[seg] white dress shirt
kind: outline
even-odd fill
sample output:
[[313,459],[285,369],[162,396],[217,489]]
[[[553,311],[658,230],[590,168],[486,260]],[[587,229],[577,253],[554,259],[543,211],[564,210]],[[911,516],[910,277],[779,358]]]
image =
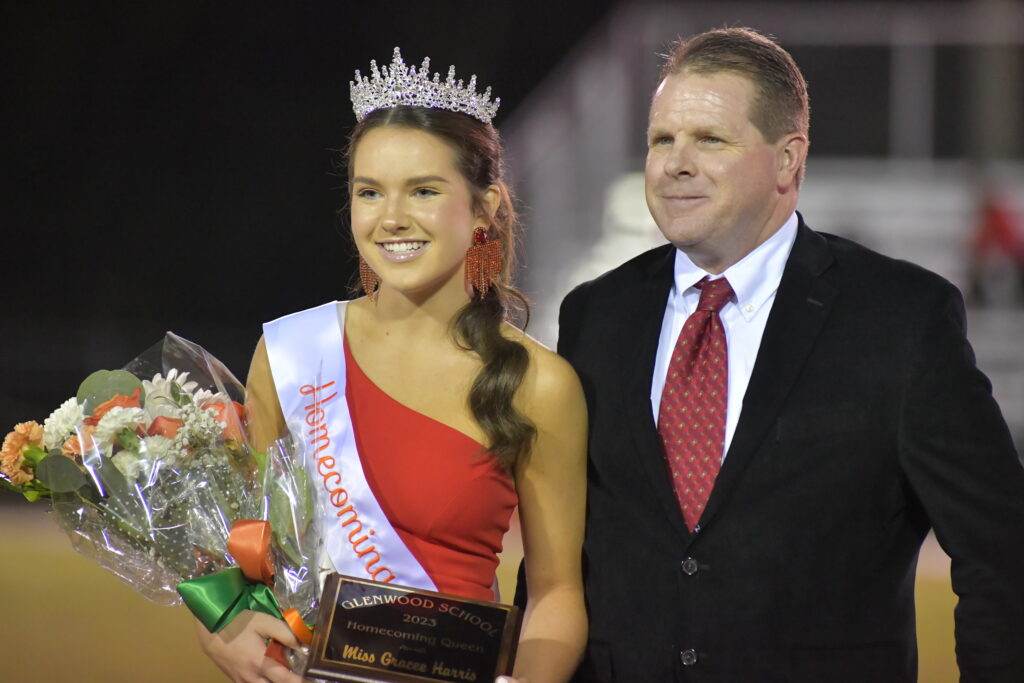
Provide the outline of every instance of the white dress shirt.
[[726,425],[723,458],[732,440],[742,407],[743,398],[751,375],[765,327],[783,272],[797,233],[797,218],[794,212],[780,229],[741,260],[718,275],[709,274],[694,264],[685,253],[677,249],[674,266],[674,284],[668,299],[659,340],[650,396],[654,417],[657,424],[661,398],[672,353],[685,321],[698,305],[701,291],[694,286],[704,278],[726,277],[735,293],[734,299],[725,305],[719,313],[725,333],[728,357],[728,387]]

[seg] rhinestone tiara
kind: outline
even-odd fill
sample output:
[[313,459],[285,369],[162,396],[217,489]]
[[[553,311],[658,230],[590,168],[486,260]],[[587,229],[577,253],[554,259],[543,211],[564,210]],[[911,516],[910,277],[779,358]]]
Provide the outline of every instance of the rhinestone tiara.
[[491,99],[491,87],[487,88],[481,95],[476,92],[476,75],[472,76],[464,88],[462,79],[455,81],[455,66],[450,66],[446,80],[441,82],[439,73],[434,72],[432,80],[429,75],[429,57],[424,59],[420,68],[406,66],[401,56],[399,47],[395,47],[391,65],[378,68],[376,61],[371,59],[371,76],[363,79],[359,70],[355,70],[355,81],[350,81],[350,95],[357,122],[374,110],[399,106],[415,106],[448,110],[469,115],[486,124],[490,123],[500,104],[500,98]]

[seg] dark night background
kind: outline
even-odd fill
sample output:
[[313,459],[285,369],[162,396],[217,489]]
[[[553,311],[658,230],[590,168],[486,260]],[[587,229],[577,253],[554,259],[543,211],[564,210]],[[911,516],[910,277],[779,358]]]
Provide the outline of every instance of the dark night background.
[[354,264],[339,210],[344,200],[344,179],[337,174],[338,151],[354,121],[347,90],[355,68],[367,71],[371,57],[387,64],[396,44],[410,63],[430,55],[433,69],[445,72],[451,63],[465,79],[474,72],[504,100],[497,125],[612,3],[482,2],[186,2],[35,2],[8,9],[1,25],[5,81],[2,221],[6,257],[0,299],[0,420],[5,432],[20,420],[43,420],[92,369],[119,367],[172,330],[203,345],[243,379],[263,321],[346,294]]
[[[344,179],[338,172],[340,149],[353,122],[347,87],[355,68],[366,71],[371,57],[387,63],[396,44],[411,64],[429,55],[436,71],[455,63],[461,78],[476,73],[482,86],[491,85],[504,102],[496,120],[499,129],[529,93],[616,4],[608,0],[487,2],[248,2],[230,1],[64,2],[45,0],[6,7],[0,18],[3,95],[4,178],[0,211],[4,250],[0,305],[0,429],[28,419],[41,422],[94,369],[119,367],[172,330],[204,346],[243,379],[263,321],[347,294],[355,264],[343,221]],[[813,104],[814,155],[886,154],[886,47],[797,46],[792,51],[808,76]],[[962,155],[970,139],[954,107],[940,108],[936,153],[939,158]],[[955,103],[963,98],[957,47],[940,52],[945,74],[936,95]],[[850,106],[867,101],[878,107]]]
[[[616,35],[626,53],[635,50],[655,65],[645,36],[594,30],[616,24],[613,0],[297,1],[185,0],[23,0],[0,8],[0,116],[3,168],[0,198],[0,436],[20,421],[43,421],[93,369],[120,367],[172,330],[206,347],[243,380],[263,321],[349,294],[356,264],[342,211],[345,195],[339,152],[354,121],[347,89],[355,68],[367,72],[370,59],[388,63],[396,44],[410,64],[430,55],[434,71],[456,64],[460,78],[475,74],[504,101],[494,123],[508,132],[524,100],[567,56],[580,53],[581,40]],[[196,647],[190,614],[156,607],[72,549],[61,531],[45,517],[48,504],[27,505],[22,497],[0,490],[0,641],[7,644],[0,680],[223,680]],[[788,46],[807,77],[812,104],[812,157],[885,159],[893,145],[888,129],[890,45],[865,42],[839,45],[808,40]],[[970,158],[980,136],[969,115],[969,47],[954,41],[936,47],[933,157],[942,161]],[[922,680],[944,683],[955,679],[948,558],[934,549],[918,584]],[[883,35],[885,7],[913,0],[801,4],[788,10],[868,8],[863,20]],[[673,8],[721,10],[716,26],[738,24],[721,3],[672,0]],[[637,131],[632,171],[642,168],[643,130]],[[981,4],[983,0],[931,0],[929,7]],[[514,535],[507,581],[513,581],[518,535]],[[545,113],[540,131],[557,130]],[[767,0],[745,5],[762,9],[776,3]],[[604,193],[581,182],[583,192]],[[646,105],[637,101],[638,123]]]

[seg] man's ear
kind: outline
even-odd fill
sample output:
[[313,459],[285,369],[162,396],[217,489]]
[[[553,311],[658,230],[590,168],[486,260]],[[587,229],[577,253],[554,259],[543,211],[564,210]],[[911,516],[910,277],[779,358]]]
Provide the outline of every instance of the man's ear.
[[806,135],[794,131],[782,137],[777,143],[777,149],[778,169],[777,182],[780,188],[785,188],[795,185],[799,179],[806,160],[809,145]]

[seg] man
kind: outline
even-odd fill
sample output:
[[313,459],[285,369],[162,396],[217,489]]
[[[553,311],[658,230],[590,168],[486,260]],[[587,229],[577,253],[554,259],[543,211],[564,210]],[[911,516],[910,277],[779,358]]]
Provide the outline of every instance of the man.
[[918,267],[879,255],[844,239],[812,232],[795,209],[808,146],[808,104],[804,80],[787,52],[755,31],[728,28],[699,35],[674,47],[650,109],[646,179],[647,206],[670,244],[646,253],[572,292],[561,306],[559,350],[581,375],[590,411],[590,471],[585,566],[591,640],[577,678],[588,681],[696,681],[768,683],[888,683],[917,681],[913,577],[920,545],[931,527],[952,561],[958,660],[964,681],[1024,681],[1024,475],[999,409],[965,339],[962,297],[950,283]]

